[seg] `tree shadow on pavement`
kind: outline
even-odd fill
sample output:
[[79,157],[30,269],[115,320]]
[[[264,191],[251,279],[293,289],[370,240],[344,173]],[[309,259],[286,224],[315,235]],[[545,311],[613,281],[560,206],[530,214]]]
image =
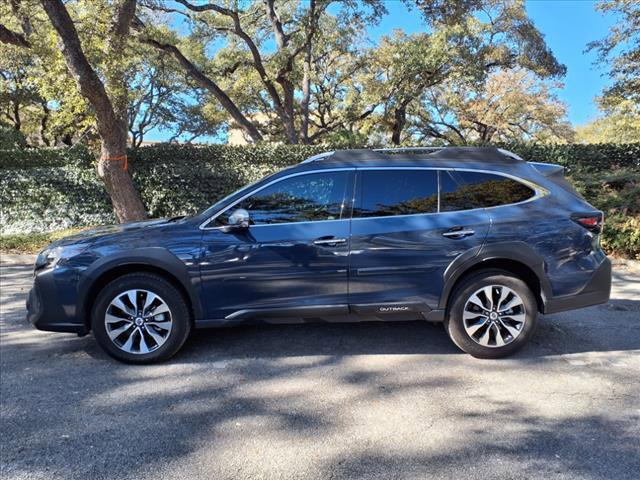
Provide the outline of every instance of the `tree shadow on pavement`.
[[[21,292],[3,304],[0,358],[2,478],[162,478],[166,477],[249,478],[263,477],[360,478],[638,478],[638,377],[633,368],[611,367],[607,362],[577,367],[553,357],[576,353],[604,353],[638,349],[637,300],[584,309],[582,317],[560,314],[542,318],[534,342],[512,358],[498,361],[475,360],[459,351],[450,341],[441,326],[418,322],[247,326],[196,332],[178,355],[169,362],[148,366],[128,366],[107,358],[92,338],[34,331],[24,320]],[[602,331],[614,325],[614,332],[602,338]]]
[[[630,422],[610,419],[603,415],[573,416],[569,413],[566,418],[554,419],[534,415],[514,402],[499,402],[486,398],[491,407],[474,415],[473,410],[458,412],[454,440],[448,434],[433,451],[423,451],[419,448],[411,449],[409,453],[396,451],[392,448],[382,449],[354,449],[347,455],[325,460],[320,476],[324,478],[341,479],[363,478],[374,479],[403,478],[473,478],[496,479],[512,478],[611,479],[637,479],[640,468],[640,449],[638,445],[638,427],[629,429]],[[634,419],[640,422],[640,415],[636,414]]]

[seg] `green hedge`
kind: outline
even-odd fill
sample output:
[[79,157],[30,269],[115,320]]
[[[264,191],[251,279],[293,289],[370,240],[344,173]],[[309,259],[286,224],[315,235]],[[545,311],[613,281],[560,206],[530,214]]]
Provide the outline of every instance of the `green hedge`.
[[568,173],[608,171],[614,171],[618,169],[640,168],[640,143],[626,144],[550,144],[516,143],[514,144],[504,144],[499,146],[517,154],[526,160],[559,164],[565,167]]
[[268,174],[299,162],[308,157],[325,150],[317,146],[299,146],[295,147],[266,145],[241,147],[216,145],[203,147],[167,145],[159,145],[139,149],[130,155],[130,164],[133,178],[151,217],[160,217],[191,213],[205,208],[217,200],[246,184],[257,180]]
[[[243,185],[323,151],[330,150],[330,146],[297,146],[275,145],[240,146],[197,146],[160,144],[129,152],[129,163],[133,178],[151,217],[161,217],[192,213],[208,206],[218,199]],[[65,149],[0,150],[0,193],[2,234],[44,232],[79,226],[113,223],[114,218],[109,199],[95,171],[93,155],[82,146]],[[640,257],[640,143],[624,145],[554,145],[520,144],[501,145],[528,160],[556,163],[565,166],[569,178],[588,201],[608,214],[603,242],[609,251]]]
[[[234,164],[269,164],[280,168],[297,163],[311,155],[333,149],[331,146],[281,145],[234,146],[220,145],[201,146],[166,144],[161,144],[130,151],[129,155],[131,164],[159,163],[218,164],[226,162]],[[640,166],[640,143],[626,144],[543,144],[515,143],[497,145],[514,152],[527,160],[557,163],[571,169],[594,171],[613,170],[620,168],[635,168]],[[94,162],[94,157],[85,146],[78,145],[70,148],[50,149],[0,149],[0,170],[72,165],[90,166]]]
[[[316,146],[289,146],[267,145],[240,147],[212,145],[204,147],[162,144],[129,151],[129,168],[150,216],[161,217],[192,213],[202,209],[241,186],[259,179],[268,174],[303,160],[327,148]],[[72,147],[67,149],[0,150],[0,190],[2,234],[44,232],[80,226],[115,222],[109,198],[95,171],[94,158],[84,147]]]
[[69,166],[90,167],[95,161],[95,156],[90,152],[88,148],[82,145],[65,148],[38,148],[4,149],[0,150],[0,171],[11,169],[24,169],[46,167],[58,167]]
[[26,148],[27,142],[25,136],[20,132],[16,130],[12,127],[0,121],[0,149],[11,149]]

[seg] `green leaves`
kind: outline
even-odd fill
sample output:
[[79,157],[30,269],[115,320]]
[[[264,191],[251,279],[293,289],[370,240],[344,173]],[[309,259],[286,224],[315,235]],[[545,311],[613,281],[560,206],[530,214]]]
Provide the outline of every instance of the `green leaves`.
[[640,103],[631,99],[621,98],[610,94],[598,99],[600,109],[605,115],[577,128],[578,139],[583,142],[588,143],[601,143],[612,142],[623,143],[636,142],[640,137]]
[[630,100],[634,102],[637,109],[640,104],[640,3],[632,0],[600,0],[597,5],[598,9],[606,13],[616,15],[617,21],[610,29],[609,34],[604,39],[592,42],[588,46],[588,50],[595,50],[599,53],[598,63],[609,66],[609,76],[613,81],[613,85],[604,91],[604,96],[610,104],[625,100]]

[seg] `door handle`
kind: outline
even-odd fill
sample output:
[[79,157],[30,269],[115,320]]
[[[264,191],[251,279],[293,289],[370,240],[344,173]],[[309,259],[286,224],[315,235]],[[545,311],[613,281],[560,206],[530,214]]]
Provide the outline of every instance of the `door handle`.
[[322,246],[323,245],[332,246],[334,245],[346,243],[346,239],[344,238],[326,237],[322,237],[313,241],[313,244]]
[[442,236],[449,238],[454,238],[454,239],[467,237],[475,234],[475,231],[471,229],[465,229],[462,227],[454,227],[447,231],[442,233]]

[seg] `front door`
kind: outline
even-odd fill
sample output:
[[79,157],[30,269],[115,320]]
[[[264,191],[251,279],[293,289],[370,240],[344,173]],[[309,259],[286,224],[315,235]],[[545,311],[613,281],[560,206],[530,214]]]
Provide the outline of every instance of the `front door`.
[[372,169],[359,170],[356,185],[355,203],[352,223],[350,277],[350,303],[354,310],[374,314],[412,312],[426,312],[437,307],[443,285],[443,274],[448,265],[460,254],[483,243],[489,229],[489,216],[483,209],[465,210],[470,207],[457,192],[457,186],[448,172],[431,169]]
[[[211,223],[212,227],[204,231],[201,269],[202,291],[209,319],[227,322],[244,320],[251,317],[311,317],[346,313],[348,309],[347,291],[348,287],[349,217],[354,173],[351,169],[294,174],[274,181],[228,208]],[[239,207],[249,211],[250,225],[247,230],[225,233],[221,227],[225,226],[231,213]]]

